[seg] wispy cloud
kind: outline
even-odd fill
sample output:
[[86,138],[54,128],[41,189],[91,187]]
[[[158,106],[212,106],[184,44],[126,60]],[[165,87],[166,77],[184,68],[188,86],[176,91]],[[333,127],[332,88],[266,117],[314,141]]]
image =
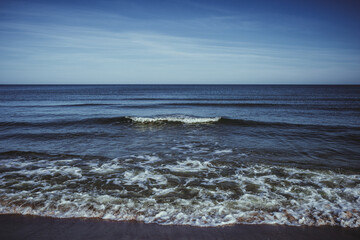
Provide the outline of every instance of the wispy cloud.
[[[52,18],[53,12],[42,9],[29,13],[20,11],[15,14],[37,19],[30,21],[24,21],[22,17],[6,19],[0,22],[0,55],[0,69],[2,77],[0,81],[4,83],[10,80],[17,81],[22,78],[21,72],[33,81],[45,81],[51,77],[57,81],[95,81],[101,77],[107,82],[125,82],[129,81],[144,82],[151,82],[155,80],[172,82],[183,81],[211,82],[222,81],[229,83],[240,82],[248,83],[255,82],[295,80],[302,78],[313,79],[317,81],[322,78],[333,78],[346,75],[352,76],[360,73],[358,69],[360,62],[359,52],[337,49],[288,45],[265,44],[217,38],[207,38],[177,34],[162,31],[162,27],[156,28],[150,31],[147,27],[150,23],[128,17],[97,12],[83,11],[77,12],[72,10],[64,11]],[[215,17],[190,19],[171,25],[177,27],[189,23],[208,26],[209,21],[220,25],[227,21],[233,20],[233,16],[225,17]],[[169,24],[168,20],[154,20],[157,26]],[[84,23],[85,19],[91,19],[90,23]]]

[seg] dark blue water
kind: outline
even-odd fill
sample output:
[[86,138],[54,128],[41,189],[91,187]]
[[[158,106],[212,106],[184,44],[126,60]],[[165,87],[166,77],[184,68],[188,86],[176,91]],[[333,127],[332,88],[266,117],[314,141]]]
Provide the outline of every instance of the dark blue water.
[[64,217],[98,217],[119,220],[133,220],[166,224],[185,224],[207,226],[241,223],[272,223],[296,225],[323,225],[360,226],[359,212],[360,204],[360,86],[192,85],[165,85],[11,86],[0,86],[0,187],[0,208],[3,213],[17,213]]

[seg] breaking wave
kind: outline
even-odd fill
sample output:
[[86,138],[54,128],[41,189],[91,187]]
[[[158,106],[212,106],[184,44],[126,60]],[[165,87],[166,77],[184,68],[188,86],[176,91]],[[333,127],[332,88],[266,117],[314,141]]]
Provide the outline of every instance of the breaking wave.
[[140,123],[165,123],[169,122],[180,123],[190,124],[209,123],[213,123],[217,122],[221,119],[220,117],[206,118],[197,117],[181,116],[169,116],[167,117],[130,117],[130,118],[133,122]]
[[146,117],[129,116],[102,118],[92,118],[73,120],[64,120],[44,122],[0,122],[0,126],[5,127],[53,127],[92,124],[216,124],[227,125],[250,126],[256,127],[257,126],[282,127],[292,127],[315,128],[336,129],[340,128],[353,129],[360,129],[360,127],[355,126],[327,125],[301,124],[282,122],[270,122],[241,119],[233,119],[225,117],[199,117],[183,115],[173,115],[168,116]]
[[[156,154],[144,155],[134,155],[124,158],[106,159],[90,158],[68,155],[51,155],[32,153],[3,153],[0,168],[0,214],[26,214],[64,218],[75,217],[86,217],[119,220],[133,220],[149,223],[191,225],[196,226],[218,226],[243,223],[250,224],[272,224],[320,226],[325,225],[348,227],[360,227],[360,175],[356,173],[327,170],[301,169],[301,168],[227,161],[224,156],[211,159],[197,160],[189,158],[166,161]],[[217,155],[230,152],[229,149],[218,150]]]

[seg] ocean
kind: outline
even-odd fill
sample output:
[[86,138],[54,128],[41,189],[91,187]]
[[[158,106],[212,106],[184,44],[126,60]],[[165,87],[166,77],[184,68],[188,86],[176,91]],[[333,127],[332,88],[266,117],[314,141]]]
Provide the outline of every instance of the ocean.
[[360,227],[360,86],[270,85],[0,85],[0,214],[24,214],[62,218],[97,218],[124,221],[128,220],[169,225],[218,226],[234,224],[273,224],[303,226],[323,226]]

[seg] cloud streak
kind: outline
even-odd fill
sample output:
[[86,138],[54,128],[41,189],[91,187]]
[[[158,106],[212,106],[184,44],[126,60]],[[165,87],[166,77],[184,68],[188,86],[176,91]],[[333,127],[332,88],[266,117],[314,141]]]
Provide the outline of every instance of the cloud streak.
[[[335,83],[340,78],[355,81],[359,73],[360,55],[358,51],[332,48],[306,47],[293,45],[267,44],[229,39],[213,38],[205,38],[201,36],[190,36],[184,31],[183,37],[163,29],[166,24],[176,27],[192,24],[196,26],[209,26],[209,22],[216,26],[229,26],[223,23],[232,20],[234,16],[188,19],[176,24],[168,20],[155,20],[147,23],[133,18],[99,12],[67,10],[61,12],[54,17],[52,12],[41,9],[30,13],[20,11],[16,13],[10,11],[2,14],[15,17],[0,21],[0,55],[1,83],[45,83],[51,79],[53,83],[124,83],[275,83],[295,83],[301,81],[312,83],[320,83],[324,80]],[[250,28],[254,23],[248,22],[239,28]],[[90,24],[85,24],[84,19],[91,19]],[[156,25],[156,28],[148,28],[149,25]],[[33,20],[24,22],[30,16]]]

